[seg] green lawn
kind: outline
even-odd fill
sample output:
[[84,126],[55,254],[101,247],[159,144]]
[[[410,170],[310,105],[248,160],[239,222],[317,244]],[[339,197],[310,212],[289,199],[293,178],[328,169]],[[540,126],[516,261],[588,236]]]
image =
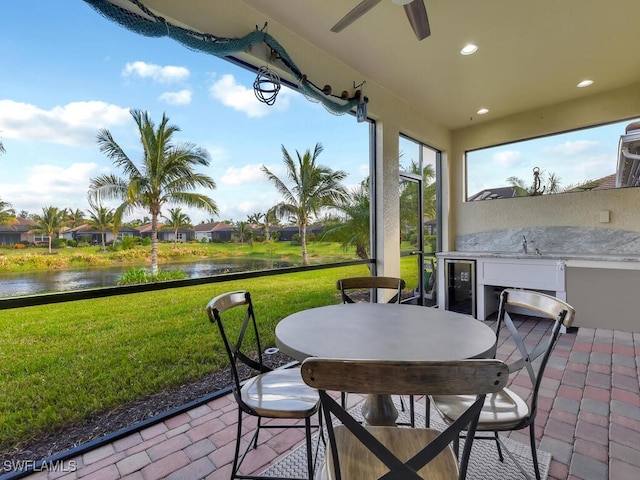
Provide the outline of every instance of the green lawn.
[[[0,391],[0,451],[12,449],[29,439],[36,438],[95,413],[123,405],[135,399],[189,381],[226,365],[227,361],[215,327],[208,321],[205,310],[206,303],[216,295],[229,291],[245,289],[252,292],[264,347],[274,344],[274,330],[278,321],[291,313],[316,306],[339,303],[334,281],[343,277],[369,274],[366,264],[168,290],[0,311],[0,380],[3,387]],[[402,258],[402,269],[409,286],[416,284],[415,258]],[[259,255],[265,253],[245,245],[229,247],[229,252]],[[326,251],[315,250],[317,255],[326,255]]]
[[343,276],[366,275],[368,271],[365,265],[354,266],[138,294],[2,311],[0,315],[0,380],[3,387],[0,391],[0,452],[14,447],[22,441],[39,436],[94,413],[121,405],[137,398],[198,377],[227,363],[214,326],[207,319],[204,307],[211,298],[227,291],[246,289],[252,292],[265,346],[273,344],[275,326],[279,320],[295,311],[338,302],[334,280]]

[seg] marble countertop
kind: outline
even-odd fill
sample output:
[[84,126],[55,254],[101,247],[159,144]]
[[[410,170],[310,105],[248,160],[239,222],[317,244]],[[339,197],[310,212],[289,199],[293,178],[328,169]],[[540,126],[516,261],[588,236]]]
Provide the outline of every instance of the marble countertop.
[[640,255],[592,253],[587,254],[573,253],[547,253],[543,252],[539,254],[532,252],[525,254],[521,252],[478,251],[450,251],[448,252],[442,252],[435,254],[439,258],[469,258],[473,259],[478,258],[505,258],[535,260],[535,259],[558,260],[571,261],[569,260],[586,261],[617,262],[640,262]]

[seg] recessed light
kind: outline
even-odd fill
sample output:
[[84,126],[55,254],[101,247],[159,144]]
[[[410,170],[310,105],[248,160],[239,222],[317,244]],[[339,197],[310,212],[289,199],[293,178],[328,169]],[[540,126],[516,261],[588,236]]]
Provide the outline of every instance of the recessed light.
[[470,55],[474,53],[478,50],[477,46],[473,44],[467,44],[466,46],[461,49],[460,53],[463,55]]
[[585,79],[577,84],[577,87],[582,88],[587,87],[593,84],[593,80]]
[[477,111],[477,114],[482,115],[483,115],[489,112],[489,109],[485,108],[482,108]]

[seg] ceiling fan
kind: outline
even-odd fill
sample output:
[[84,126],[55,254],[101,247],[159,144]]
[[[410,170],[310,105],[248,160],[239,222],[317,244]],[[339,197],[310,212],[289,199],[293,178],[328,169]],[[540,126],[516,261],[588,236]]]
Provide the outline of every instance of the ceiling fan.
[[[427,15],[424,0],[392,0],[393,3],[404,6],[405,13],[418,40],[422,40],[430,35],[430,29]],[[330,29],[333,32],[339,32],[362,16],[383,0],[363,0],[357,5]]]

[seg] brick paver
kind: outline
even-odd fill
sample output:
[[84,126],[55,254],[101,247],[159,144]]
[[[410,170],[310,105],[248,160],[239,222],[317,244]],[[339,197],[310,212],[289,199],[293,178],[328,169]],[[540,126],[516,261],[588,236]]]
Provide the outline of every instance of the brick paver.
[[[540,408],[536,422],[539,447],[553,454],[548,475],[549,480],[610,480],[640,478],[640,397],[639,393],[640,366],[640,335],[602,329],[578,328],[562,336],[547,368],[547,374],[540,392]],[[29,480],[63,478],[119,479],[142,480],[161,479],[228,479],[235,445],[237,413],[233,396],[226,395],[109,444],[87,452],[74,460],[79,470],[62,477],[59,472],[39,472],[29,476]],[[266,431],[261,435],[259,447],[249,454],[245,467],[245,473],[257,473],[267,467],[269,463],[305,439],[302,431]],[[527,332],[526,343],[536,342],[550,323],[529,320],[521,326]],[[497,358],[505,359],[514,352],[514,347],[502,336]],[[514,382],[514,390],[526,394],[528,386],[525,376],[519,376]],[[512,439],[528,443],[527,430],[510,434]],[[256,422],[247,422],[243,438],[249,440]],[[350,395],[350,401],[357,401],[356,395]]]

